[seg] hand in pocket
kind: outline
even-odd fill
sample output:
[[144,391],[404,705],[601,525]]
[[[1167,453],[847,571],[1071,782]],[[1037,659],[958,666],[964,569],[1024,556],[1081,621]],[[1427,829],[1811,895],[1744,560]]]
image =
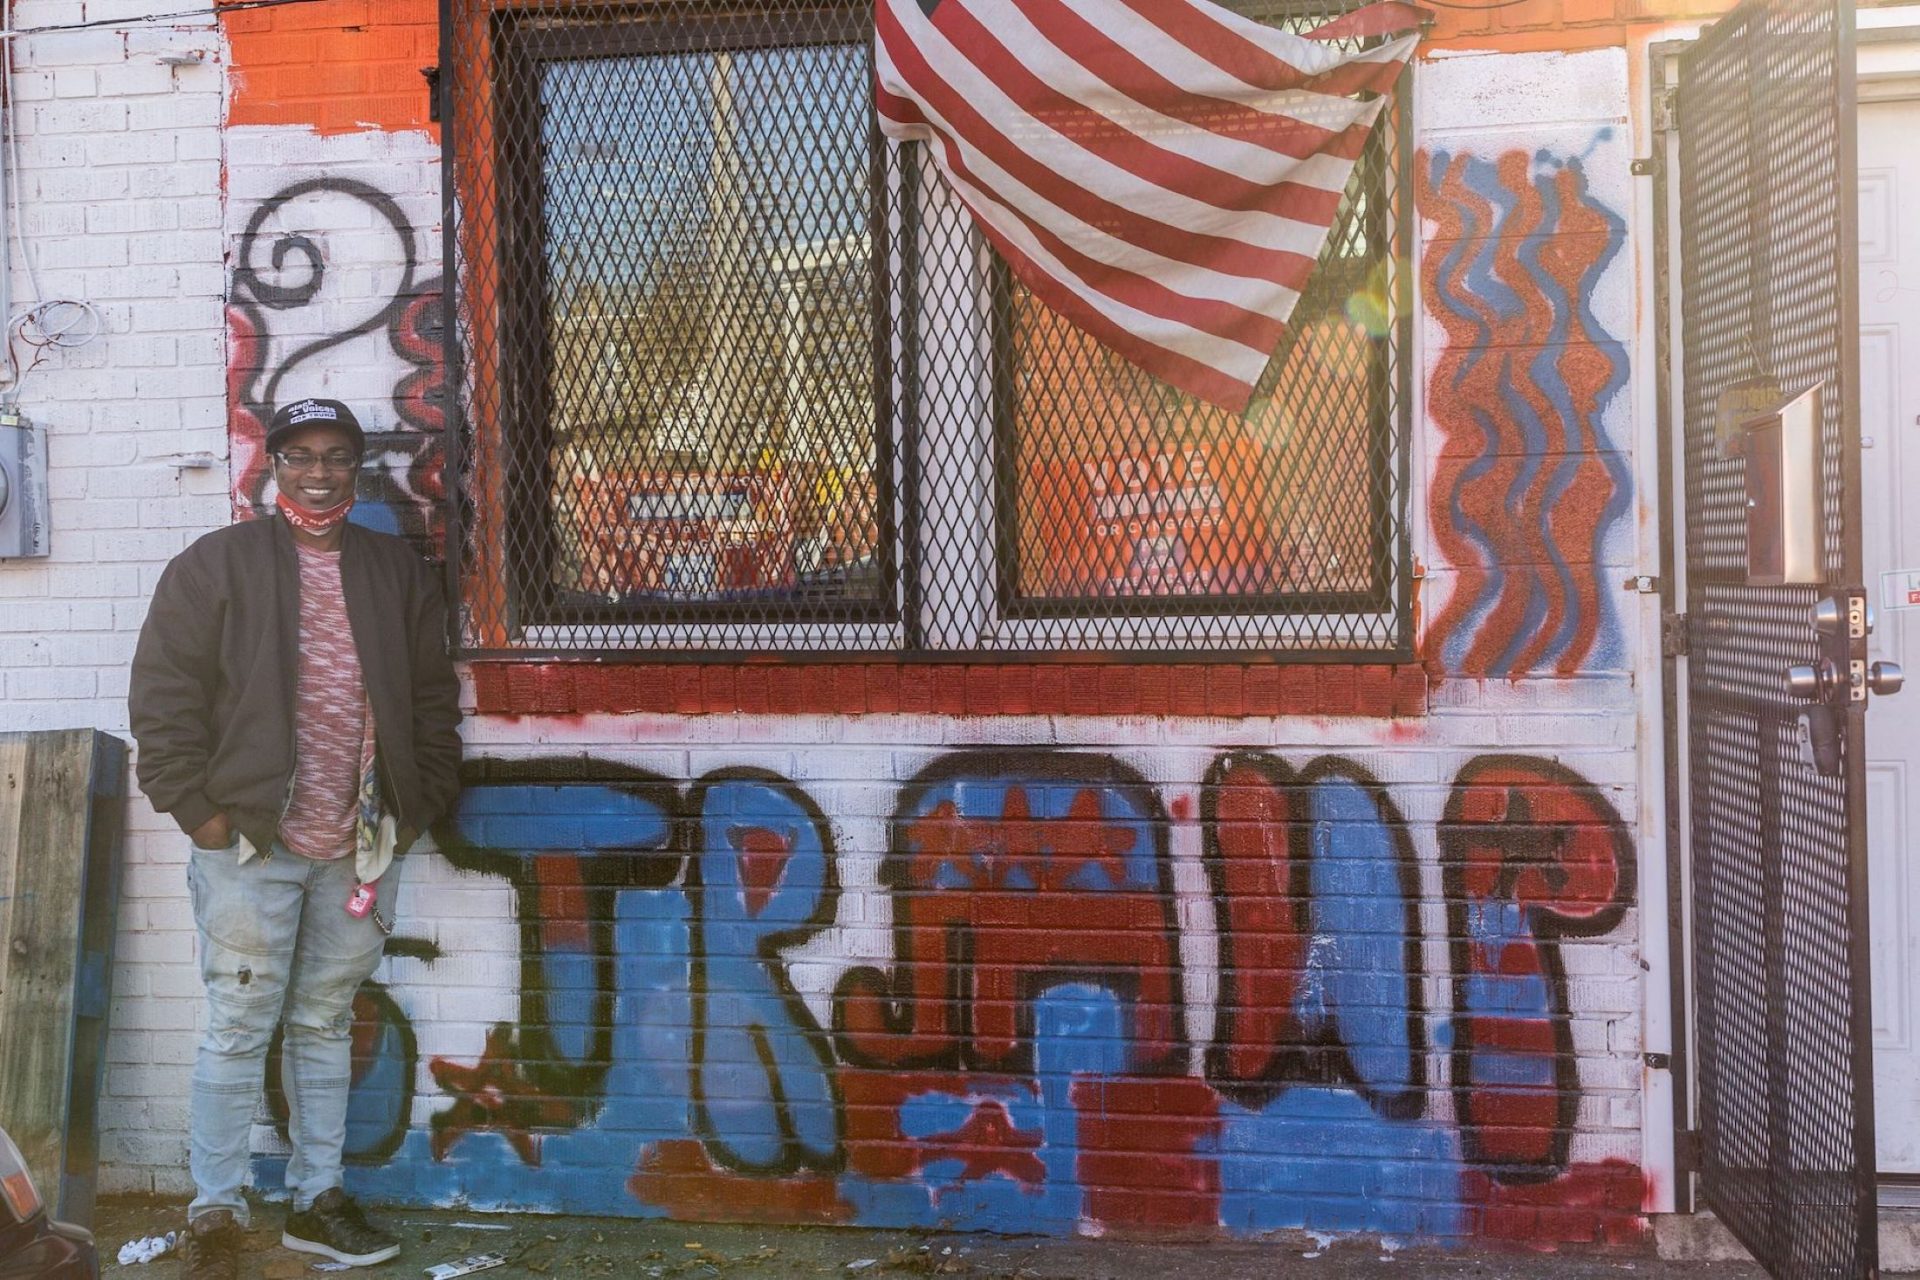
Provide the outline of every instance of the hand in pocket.
[[206,850],[220,850],[229,847],[233,842],[233,833],[228,816],[224,813],[219,813],[196,829],[190,835],[190,839],[194,845]]

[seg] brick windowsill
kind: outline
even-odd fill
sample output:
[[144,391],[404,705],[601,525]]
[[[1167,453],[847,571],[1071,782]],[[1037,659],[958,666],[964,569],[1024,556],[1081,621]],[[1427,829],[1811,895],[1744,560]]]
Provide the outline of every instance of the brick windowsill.
[[1147,716],[1238,718],[1295,715],[1385,718],[1422,716],[1427,712],[1428,675],[1419,664],[1107,663],[706,662],[665,664],[494,661],[471,663],[478,713],[490,715],[667,714],[873,714]]

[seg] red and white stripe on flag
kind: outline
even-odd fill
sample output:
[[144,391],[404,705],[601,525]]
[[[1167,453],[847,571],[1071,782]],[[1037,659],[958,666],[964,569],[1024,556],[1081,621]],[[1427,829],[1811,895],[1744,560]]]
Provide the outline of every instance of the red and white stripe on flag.
[[[1116,352],[1170,384],[1234,413],[1243,413],[1330,232],[1345,185],[1382,107],[1417,44],[1420,10],[1391,0],[1369,5],[1302,36],[1275,30],[1204,0],[876,0],[876,98],[881,130],[896,141],[921,141],[991,242],[1034,295]],[[1369,34],[1392,37],[1359,52],[1339,49],[1332,40]]]

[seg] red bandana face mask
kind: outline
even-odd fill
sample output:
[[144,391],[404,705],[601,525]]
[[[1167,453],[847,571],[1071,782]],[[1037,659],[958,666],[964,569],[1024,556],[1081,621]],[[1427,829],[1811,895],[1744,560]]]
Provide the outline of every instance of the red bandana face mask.
[[280,512],[294,527],[312,535],[323,535],[340,524],[354,505],[355,499],[354,494],[332,507],[317,511],[299,505],[283,493],[276,496],[276,504]]

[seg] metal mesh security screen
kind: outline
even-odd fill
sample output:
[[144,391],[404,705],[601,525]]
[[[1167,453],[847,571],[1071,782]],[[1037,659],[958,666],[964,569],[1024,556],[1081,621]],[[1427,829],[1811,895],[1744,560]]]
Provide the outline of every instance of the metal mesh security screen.
[[1852,1277],[1876,1274],[1870,1074],[1862,1070],[1866,1030],[1859,717],[1850,713],[1844,776],[1821,777],[1796,740],[1801,703],[1786,693],[1785,668],[1819,657],[1812,617],[1816,588],[1748,585],[1746,465],[1723,451],[1716,411],[1724,392],[1769,377],[1789,396],[1821,382],[1827,387],[1821,433],[1828,582],[1859,582],[1857,429],[1848,424],[1854,337],[1850,10],[1805,0],[1747,3],[1714,26],[1683,59],[1680,90],[1690,790],[1702,1191],[1718,1214],[1775,1276]]
[[[1326,251],[1246,418],[1220,413],[1141,374],[1036,303],[993,256],[919,148],[883,144],[872,122],[871,10],[780,1],[745,5],[445,0],[450,277],[454,277],[462,412],[454,502],[464,647],[470,653],[794,651],[1012,654],[1074,649],[1162,654],[1280,650],[1303,657],[1409,654],[1405,426],[1408,393],[1404,89],[1355,168]],[[1347,6],[1236,3],[1249,16],[1308,30]]]

